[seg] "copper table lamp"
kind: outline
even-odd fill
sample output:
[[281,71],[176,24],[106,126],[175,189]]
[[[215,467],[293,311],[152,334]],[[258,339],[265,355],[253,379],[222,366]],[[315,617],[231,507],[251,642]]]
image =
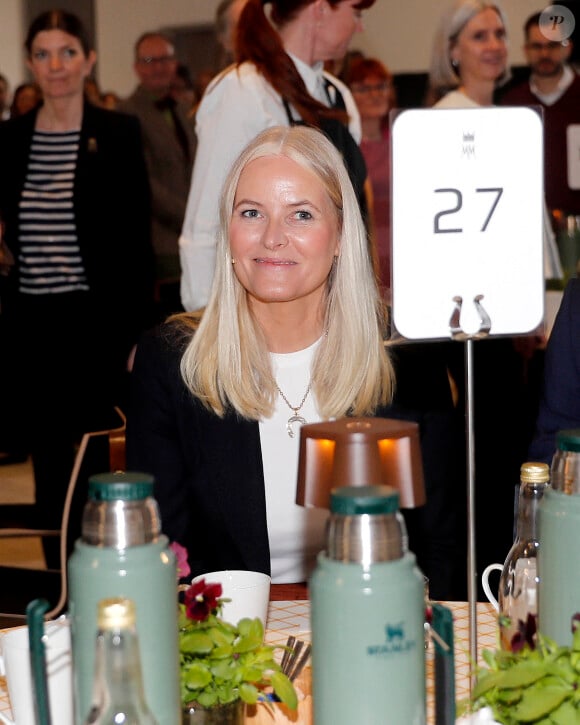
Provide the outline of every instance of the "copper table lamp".
[[401,508],[414,508],[425,504],[425,494],[418,424],[412,422],[381,418],[343,418],[339,420],[303,425],[300,431],[300,447],[296,503],[306,507],[330,508],[330,490],[339,486],[384,485],[391,486],[399,490]]

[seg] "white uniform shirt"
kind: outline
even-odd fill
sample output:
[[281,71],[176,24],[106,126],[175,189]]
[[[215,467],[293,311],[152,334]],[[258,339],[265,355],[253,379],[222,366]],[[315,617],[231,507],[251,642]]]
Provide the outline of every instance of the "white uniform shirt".
[[[272,574],[272,583],[305,582],[314,567],[318,552],[324,548],[324,533],[328,510],[301,507],[295,503],[300,439],[299,424],[294,423],[295,438],[291,438],[287,431],[287,421],[294,413],[279,395],[272,418],[262,421],[259,425],[266,494],[266,504]],[[299,406],[310,381],[311,363],[318,345],[319,340],[307,349],[287,354],[271,354],[273,371],[278,385],[293,406]],[[311,390],[298,414],[309,423],[320,422],[313,395]]]
[[[196,114],[196,129],[198,144],[189,195],[179,247],[182,273],[181,282],[181,297],[184,308],[189,311],[201,308],[207,303],[214,274],[217,232],[219,225],[219,201],[223,183],[234,161],[249,142],[264,129],[279,125],[288,126],[288,119],[281,97],[251,63],[244,63],[238,68],[233,68],[217,77],[207,89]],[[312,67],[292,57],[309,93],[328,106],[329,102],[322,77],[327,77],[339,90],[343,97],[350,120],[349,129],[356,142],[360,144],[361,134],[360,119],[352,94],[339,80],[323,72],[322,64]],[[292,108],[293,116],[298,119],[300,115]]]

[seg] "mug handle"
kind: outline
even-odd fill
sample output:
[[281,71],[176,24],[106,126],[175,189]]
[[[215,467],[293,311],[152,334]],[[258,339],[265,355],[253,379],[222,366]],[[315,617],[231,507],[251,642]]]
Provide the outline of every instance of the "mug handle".
[[43,638],[44,632],[44,615],[51,607],[45,599],[35,599],[28,604],[26,610],[28,625],[29,639],[30,662],[32,677],[36,722],[40,725],[51,725],[51,721],[45,653],[45,647]]
[[485,593],[489,601],[497,612],[499,612],[499,605],[498,601],[492,592],[489,583],[489,576],[492,571],[496,570],[503,571],[503,565],[496,563],[487,566],[484,570],[482,576],[482,586]]

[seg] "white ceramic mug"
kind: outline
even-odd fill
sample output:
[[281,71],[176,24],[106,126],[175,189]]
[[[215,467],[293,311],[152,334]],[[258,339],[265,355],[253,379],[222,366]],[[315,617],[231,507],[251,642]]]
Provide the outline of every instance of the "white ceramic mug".
[[271,577],[261,572],[238,570],[226,570],[207,573],[194,578],[194,582],[204,578],[207,583],[220,583],[222,587],[222,597],[231,599],[231,601],[224,604],[222,612],[223,619],[233,624],[237,624],[241,618],[260,618],[265,628],[266,624],[269,600]]
[[487,566],[484,570],[482,576],[482,586],[485,594],[489,601],[497,612],[499,612],[499,604],[497,599],[494,595],[489,585],[489,577],[491,572],[496,570],[502,573],[504,566],[498,563],[494,563]]
[[[5,674],[12,711],[13,721],[0,711],[0,721],[9,725],[35,725],[36,721],[34,709],[29,647],[29,635],[27,625],[4,631],[0,635],[0,671]],[[64,618],[45,623],[44,637],[50,706],[51,722],[60,725],[74,725],[71,639],[69,621]]]

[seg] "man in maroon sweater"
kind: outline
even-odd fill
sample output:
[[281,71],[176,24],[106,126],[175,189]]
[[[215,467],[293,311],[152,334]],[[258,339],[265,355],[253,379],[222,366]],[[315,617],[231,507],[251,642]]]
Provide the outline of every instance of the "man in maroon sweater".
[[557,41],[548,39],[540,28],[540,12],[529,17],[524,27],[525,35],[524,51],[531,71],[529,80],[507,91],[502,98],[501,105],[534,105],[542,107],[544,120],[545,190],[546,201],[550,212],[558,211],[555,217],[563,221],[567,215],[580,215],[580,189],[571,189],[568,185],[568,162],[567,127],[571,124],[580,124],[580,78],[567,63],[572,50],[572,40]]

